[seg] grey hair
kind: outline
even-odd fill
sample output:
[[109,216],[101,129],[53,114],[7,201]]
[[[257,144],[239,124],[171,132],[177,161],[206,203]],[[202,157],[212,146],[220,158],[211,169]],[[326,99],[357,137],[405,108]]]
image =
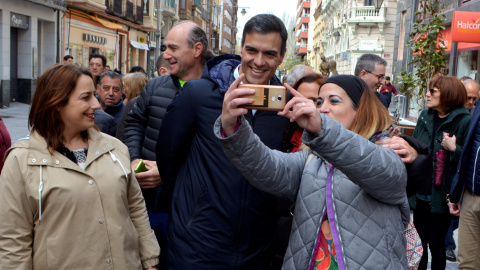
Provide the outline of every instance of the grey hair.
[[358,77],[359,77],[362,70],[364,70],[368,72],[372,72],[377,64],[387,66],[387,64],[386,60],[379,56],[374,54],[363,54],[358,60],[358,61],[356,65],[354,75]]
[[201,56],[201,64],[204,65],[207,60],[207,56],[208,42],[207,37],[205,32],[199,25],[194,22],[190,20],[186,20],[175,24],[174,27],[180,25],[189,23],[193,23],[194,25],[190,30],[189,35],[188,33],[187,41],[189,48],[193,48],[194,44],[200,41],[203,47],[203,48]]
[[120,85],[121,89],[123,89],[122,76],[114,71],[108,70],[104,72],[100,75],[98,82],[99,85],[102,85],[103,79],[104,77],[108,77],[112,79],[117,79],[117,77],[120,81]]
[[290,71],[287,76],[287,84],[291,86],[293,86],[298,80],[306,75],[306,71],[305,69],[309,67],[305,65],[296,65],[290,69]]
[[472,83],[473,83],[478,87],[476,88],[480,88],[479,85],[479,83],[475,80],[474,80],[469,77],[468,78],[468,79],[461,80],[464,86],[467,86],[467,84]]

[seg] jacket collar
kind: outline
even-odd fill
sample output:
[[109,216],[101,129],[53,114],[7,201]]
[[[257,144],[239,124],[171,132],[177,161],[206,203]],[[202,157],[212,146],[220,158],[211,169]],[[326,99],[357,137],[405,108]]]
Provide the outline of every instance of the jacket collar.
[[[86,172],[76,164],[63,155],[56,151],[51,155],[48,150],[46,140],[39,134],[34,130],[30,135],[28,142],[23,141],[13,146],[12,148],[28,148],[28,155],[27,164],[34,166],[51,166],[72,169],[84,173]],[[93,128],[87,129],[88,137],[88,151],[85,170],[87,170],[89,164],[104,154],[114,149],[113,144],[105,139],[102,133]]]

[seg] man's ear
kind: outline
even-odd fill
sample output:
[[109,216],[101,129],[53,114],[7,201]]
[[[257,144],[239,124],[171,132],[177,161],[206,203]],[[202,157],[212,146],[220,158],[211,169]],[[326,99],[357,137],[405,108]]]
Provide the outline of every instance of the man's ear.
[[196,42],[193,47],[195,51],[195,57],[201,57],[202,52],[208,48],[204,48],[202,43],[200,42]]
[[365,70],[362,70],[359,75],[360,78],[363,79],[367,73]]
[[159,71],[158,75],[161,76],[168,75],[169,73],[168,69],[164,67],[160,67],[159,70]]

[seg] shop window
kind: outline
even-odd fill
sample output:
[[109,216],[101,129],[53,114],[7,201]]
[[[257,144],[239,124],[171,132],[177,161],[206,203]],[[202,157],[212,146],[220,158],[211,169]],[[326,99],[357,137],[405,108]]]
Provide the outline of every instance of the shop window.
[[471,50],[469,51],[462,51],[458,53],[457,72],[457,77],[460,77],[467,76],[479,82],[479,78],[478,74],[480,71],[479,63],[480,59],[479,60],[480,55],[478,50]]
[[107,65],[108,65],[112,68],[110,69],[114,69],[117,66],[114,63],[114,50],[106,50],[105,49],[104,54],[107,60]]
[[74,59],[73,58],[74,63],[77,63],[83,66],[86,66],[84,62],[83,64],[83,47],[80,45],[74,45],[70,44],[69,49],[69,54],[72,55]]

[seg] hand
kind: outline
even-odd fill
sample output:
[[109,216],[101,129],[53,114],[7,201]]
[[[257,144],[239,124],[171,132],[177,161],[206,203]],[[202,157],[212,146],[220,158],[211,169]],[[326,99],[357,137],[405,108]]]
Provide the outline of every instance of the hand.
[[255,89],[238,88],[238,86],[245,76],[244,74],[241,74],[231,85],[226,93],[225,92],[224,99],[221,118],[222,128],[226,135],[229,136],[231,135],[236,131],[234,130],[238,120],[238,117],[247,113],[249,109],[238,107],[246,104],[251,104],[254,100],[251,98],[242,98],[242,96],[253,94],[255,93]]
[[450,134],[445,132],[444,135],[444,137],[441,143],[441,146],[445,149],[451,152],[454,152],[456,149],[456,137],[454,134],[451,138],[449,135]]
[[390,137],[398,136],[402,135],[400,131],[400,128],[398,127],[392,128],[394,127],[390,127],[388,131],[390,135]]
[[278,115],[284,116],[290,119],[291,122],[296,121],[299,126],[304,129],[318,136],[321,130],[321,118],[319,113],[315,105],[311,99],[306,98],[290,86],[287,84],[284,85],[293,97],[285,106],[284,110],[280,112],[279,111]]
[[[135,175],[139,184],[141,188],[145,189],[150,188],[154,188],[161,185],[162,183],[156,163],[156,161],[143,160],[147,168],[147,171],[138,173],[135,173]],[[132,171],[133,171],[140,161],[140,159],[136,159],[131,162]]]
[[453,215],[458,216],[460,215],[461,207],[461,203],[455,203],[449,202],[448,204],[450,213]]
[[394,138],[376,141],[375,144],[380,145],[382,145],[382,148],[389,148],[394,150],[401,158],[402,162],[407,163],[412,163],[418,156],[418,152],[412,147],[403,138],[396,136]]

